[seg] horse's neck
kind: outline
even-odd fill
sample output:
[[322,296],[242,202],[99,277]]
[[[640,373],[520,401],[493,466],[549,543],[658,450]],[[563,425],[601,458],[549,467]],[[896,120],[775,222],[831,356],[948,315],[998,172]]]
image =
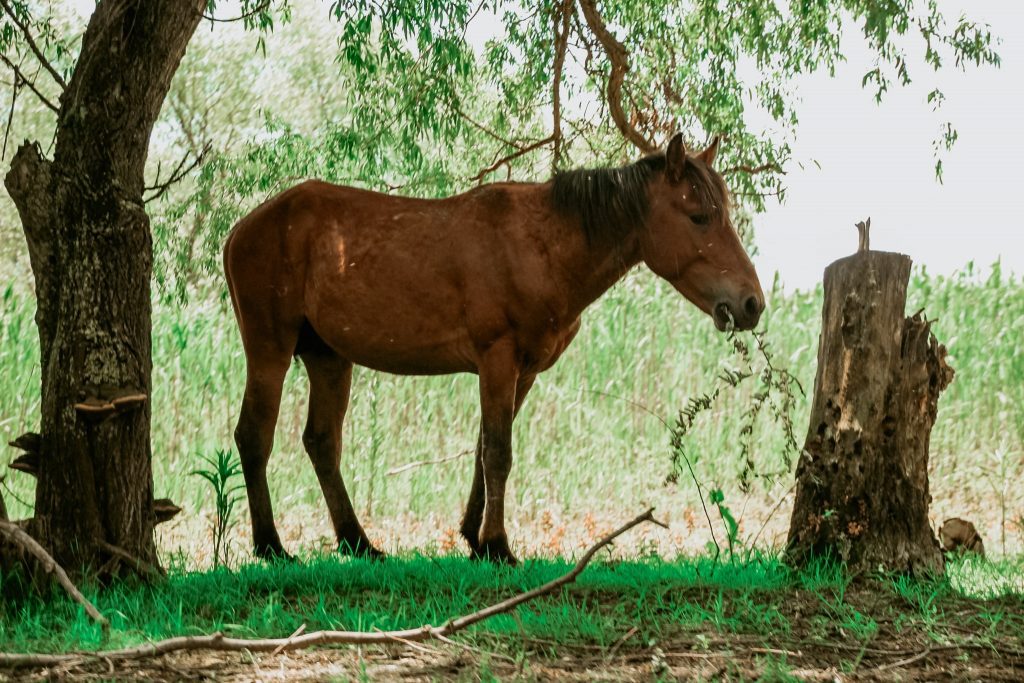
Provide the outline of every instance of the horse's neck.
[[633,267],[639,263],[640,259],[638,240],[630,235],[623,243],[614,245],[587,245],[584,241],[580,247],[573,250],[567,270],[572,273],[575,287],[571,287],[570,308],[576,316],[601,296],[617,282]]

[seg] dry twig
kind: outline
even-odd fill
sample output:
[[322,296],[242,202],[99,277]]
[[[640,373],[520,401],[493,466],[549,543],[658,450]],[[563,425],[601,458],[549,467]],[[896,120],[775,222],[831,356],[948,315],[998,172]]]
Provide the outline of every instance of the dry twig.
[[446,463],[474,453],[474,450],[465,450],[456,454],[447,456],[440,458],[413,462],[390,469],[385,474],[388,476],[393,476],[406,471],[423,466]]
[[109,622],[98,610],[78,589],[70,579],[65,571],[42,546],[18,525],[4,520],[0,520],[0,533],[35,557],[46,573],[53,575],[57,581],[75,601],[82,605],[88,615],[105,629],[109,627]]
[[927,657],[932,653],[932,648],[926,648],[925,650],[913,656],[880,666],[873,670],[876,672],[880,672],[895,668],[909,665]]
[[176,637],[123,649],[66,654],[0,653],[0,667],[54,666],[86,658],[108,660],[138,660],[185,650],[193,651],[202,650],[263,652],[280,652],[306,648],[318,645],[343,644],[367,645],[393,643],[399,640],[419,642],[450,635],[491,617],[508,612],[525,603],[551,593],[574,581],[598,552],[610,544],[620,535],[645,522],[660,524],[653,516],[653,507],[601,539],[590,548],[569,572],[543,585],[472,613],[450,620],[441,626],[426,625],[405,630],[368,632],[354,631],[319,631],[286,638],[260,639],[230,638],[218,632],[212,635]]

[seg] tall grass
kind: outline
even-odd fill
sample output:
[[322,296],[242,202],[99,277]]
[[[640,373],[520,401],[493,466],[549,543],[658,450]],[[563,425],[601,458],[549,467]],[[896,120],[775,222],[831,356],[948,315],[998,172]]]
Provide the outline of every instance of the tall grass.
[[[666,426],[689,397],[707,390],[722,367],[737,363],[730,344],[705,317],[654,276],[640,271],[632,273],[586,313],[579,338],[555,367],[540,378],[516,424],[511,508],[519,518],[546,510],[630,508],[662,494],[671,469]],[[984,274],[970,267],[952,277],[932,276],[918,269],[911,284],[909,310],[924,307],[940,340],[948,344],[957,378],[940,400],[940,414],[932,439],[933,489],[950,500],[978,505],[1002,487],[1005,502],[1019,515],[1021,494],[1006,485],[1024,471],[1024,283],[1003,274],[997,264]],[[357,369],[344,434],[343,474],[356,507],[374,517],[434,513],[456,520],[472,472],[470,458],[388,474],[391,468],[461,453],[475,444],[478,415],[475,377],[469,375],[427,378],[394,377]],[[223,297],[197,301],[183,309],[158,303],[154,314],[153,441],[155,491],[193,509],[209,505],[205,491],[189,473],[203,464],[199,457],[230,447],[245,376],[244,359],[229,302]],[[38,348],[32,299],[9,287],[3,297],[0,335],[0,435],[5,441],[38,426]],[[303,369],[296,363],[287,379],[270,470],[272,493],[279,512],[297,504],[322,505],[316,478],[300,444],[308,389]],[[778,363],[787,366],[808,390],[814,385],[821,290],[786,294],[773,290],[764,323]],[[752,382],[701,419],[688,446],[698,478],[710,485],[733,489],[742,466],[738,436]],[[783,439],[778,426],[762,419],[752,440],[760,472],[782,468]],[[29,514],[32,482],[23,474],[9,476],[7,498],[13,515]],[[794,418],[799,430],[806,422],[809,399],[800,401]],[[694,492],[683,488],[681,501],[695,501]]]

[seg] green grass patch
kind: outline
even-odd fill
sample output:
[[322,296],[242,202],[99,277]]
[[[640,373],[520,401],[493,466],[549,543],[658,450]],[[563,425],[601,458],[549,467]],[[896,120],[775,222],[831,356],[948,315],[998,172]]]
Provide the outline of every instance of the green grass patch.
[[[983,569],[968,562],[952,562],[948,577],[931,581],[877,578],[853,585],[841,568],[822,564],[797,572],[786,567],[777,557],[763,556],[718,564],[708,557],[597,562],[588,567],[573,585],[473,627],[462,638],[515,645],[524,641],[609,648],[635,626],[639,643],[666,642],[681,638],[699,644],[698,634],[749,634],[768,640],[843,639],[869,643],[883,622],[940,634],[948,623],[965,624],[995,640],[1024,634],[1022,590],[1012,579],[1020,572],[1020,563],[992,564]],[[317,555],[299,563],[258,564],[199,573],[171,567],[168,579],[155,585],[123,583],[107,588],[85,585],[84,592],[112,622],[108,636],[60,592],[0,602],[0,650],[54,652],[127,646],[155,639],[220,631],[236,637],[285,637],[304,623],[307,630],[389,630],[439,623],[531,589],[566,573],[569,561],[527,560],[518,568],[498,567],[457,557],[411,555],[380,562]],[[990,598],[988,586],[1001,580],[999,599]]]

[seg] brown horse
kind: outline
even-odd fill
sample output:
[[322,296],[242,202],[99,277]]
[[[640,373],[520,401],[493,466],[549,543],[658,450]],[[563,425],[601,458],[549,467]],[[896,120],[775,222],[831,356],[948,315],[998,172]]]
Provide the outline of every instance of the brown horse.
[[309,413],[302,440],[317,474],[342,550],[378,556],[357,519],[339,472],[342,424],[348,403],[353,364],[396,374],[422,375],[470,372],[479,375],[481,418],[473,482],[461,529],[474,556],[515,563],[504,527],[505,487],[512,463],[511,436],[513,421],[537,375],[553,365],[575,336],[582,311],[641,260],[713,319],[719,329],[755,327],[765,303],[757,275],[729,219],[728,193],[721,177],[712,167],[719,141],[691,157],[677,134],[664,151],[621,168],[577,170],[558,174],[547,183],[495,183],[443,200],[404,198],[309,180],[268,200],[238,223],[224,245],[225,270],[247,360],[247,382],[235,437],[246,481],[256,554],[262,558],[285,555],[274,522],[266,475],[283,383],[293,354],[305,364],[310,380]]

